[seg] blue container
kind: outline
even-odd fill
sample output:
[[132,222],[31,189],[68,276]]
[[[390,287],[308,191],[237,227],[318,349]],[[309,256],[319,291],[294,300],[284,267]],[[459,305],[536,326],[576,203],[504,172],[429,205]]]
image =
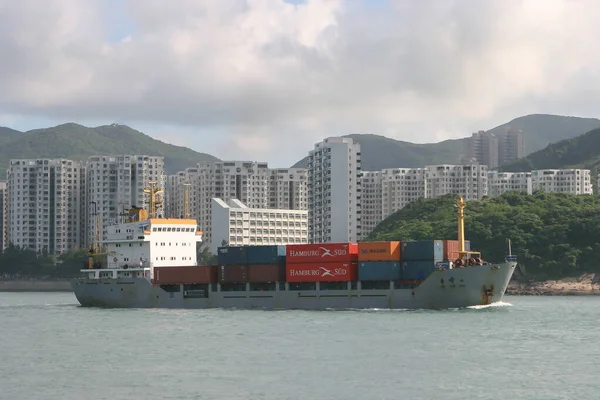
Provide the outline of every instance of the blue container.
[[248,246],[228,246],[226,247],[219,247],[217,252],[218,262],[219,265],[243,265],[247,264],[247,258]]
[[426,241],[422,241],[402,242],[401,247],[401,261],[428,260],[442,260],[444,256],[444,246],[442,240],[430,240]]
[[396,261],[365,261],[359,262],[358,271],[358,279],[361,281],[396,281],[401,279],[401,271],[400,262]]
[[249,246],[247,249],[247,264],[280,264],[285,263],[286,247],[282,245],[264,245],[262,246]]
[[443,260],[439,259],[440,260],[429,260],[411,261],[407,261],[401,262],[402,274],[402,280],[423,280],[439,267],[435,264]]

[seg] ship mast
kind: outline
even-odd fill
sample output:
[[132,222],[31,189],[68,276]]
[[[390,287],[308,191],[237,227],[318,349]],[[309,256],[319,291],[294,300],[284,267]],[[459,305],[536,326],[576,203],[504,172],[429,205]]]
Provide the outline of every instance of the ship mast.
[[94,201],[89,202],[94,206],[93,211],[90,215],[96,218],[94,230],[95,231],[90,244],[90,248],[88,251],[88,268],[93,268],[94,264],[94,256],[99,254],[101,245],[100,242],[100,234],[101,230],[100,223],[100,215],[97,211],[97,203]]
[[464,227],[464,210],[466,203],[460,195],[457,201],[456,206],[458,210],[458,237],[459,253],[462,257],[465,253]]
[[477,251],[470,251],[465,250],[465,241],[464,218],[464,208],[466,207],[466,203],[462,197],[463,196],[459,196],[455,206],[457,207],[458,215],[458,236],[459,256],[461,260],[469,257],[467,256],[472,256],[481,257],[481,253]]
[[189,191],[190,183],[184,183],[184,214],[184,218],[190,218],[189,207]]
[[156,189],[157,182],[153,181],[148,182],[150,188],[142,190],[149,195],[149,218],[156,218],[156,210],[158,205],[162,204],[162,201],[156,200],[156,195],[163,193],[163,190],[159,189]]

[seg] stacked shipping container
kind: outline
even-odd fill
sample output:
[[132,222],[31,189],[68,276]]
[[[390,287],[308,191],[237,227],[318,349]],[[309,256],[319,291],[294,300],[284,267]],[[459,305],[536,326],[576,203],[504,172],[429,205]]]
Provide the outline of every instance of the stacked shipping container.
[[440,240],[423,241],[403,242],[401,258],[402,264],[402,272],[403,280],[408,281],[418,281],[423,280],[436,269],[436,263],[444,261],[444,242]]
[[280,282],[285,280],[285,246],[277,245],[267,245],[263,246],[240,246],[222,247],[218,248],[218,260],[219,264],[218,275],[218,281],[221,283],[261,283]]
[[[355,281],[372,282],[401,281],[416,281],[424,279],[437,268],[444,265],[441,261],[455,261],[458,257],[458,240],[430,240],[407,242],[392,241],[384,242],[339,243],[320,244],[247,246],[219,247],[218,252],[218,266],[170,267],[158,267],[154,269],[153,283],[158,284],[202,284],[218,282],[224,284],[268,284],[278,282],[340,282]],[[470,251],[470,242],[465,240],[465,249]]]
[[361,242],[358,246],[358,258],[359,262],[358,279],[361,281],[395,281],[401,279],[400,256],[401,250],[399,241],[391,241],[387,242]]
[[286,280],[289,282],[333,282],[356,281],[358,278],[358,268],[357,264],[358,246],[356,243],[329,243],[327,244],[315,244],[287,245],[286,252]]

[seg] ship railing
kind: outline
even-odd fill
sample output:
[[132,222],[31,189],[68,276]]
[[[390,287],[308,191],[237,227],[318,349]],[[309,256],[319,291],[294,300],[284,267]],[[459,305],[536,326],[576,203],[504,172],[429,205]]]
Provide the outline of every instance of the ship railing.
[[145,268],[149,268],[153,265],[150,262],[146,261],[142,261],[141,263],[139,262],[120,262],[117,264],[117,268],[122,269],[134,269]]

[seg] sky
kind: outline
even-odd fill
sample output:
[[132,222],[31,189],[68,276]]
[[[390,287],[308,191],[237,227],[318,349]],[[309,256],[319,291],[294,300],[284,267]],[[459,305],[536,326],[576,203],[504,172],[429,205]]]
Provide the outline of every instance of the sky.
[[306,155],[322,138],[354,133],[370,133],[423,144],[468,136],[474,131],[490,129],[519,116],[536,113],[600,117],[600,55],[596,43],[600,33],[600,0],[287,0],[0,0],[0,125],[24,131],[73,121],[88,126],[116,123],[128,125],[155,138],[229,160],[268,161],[271,167],[288,167]]

